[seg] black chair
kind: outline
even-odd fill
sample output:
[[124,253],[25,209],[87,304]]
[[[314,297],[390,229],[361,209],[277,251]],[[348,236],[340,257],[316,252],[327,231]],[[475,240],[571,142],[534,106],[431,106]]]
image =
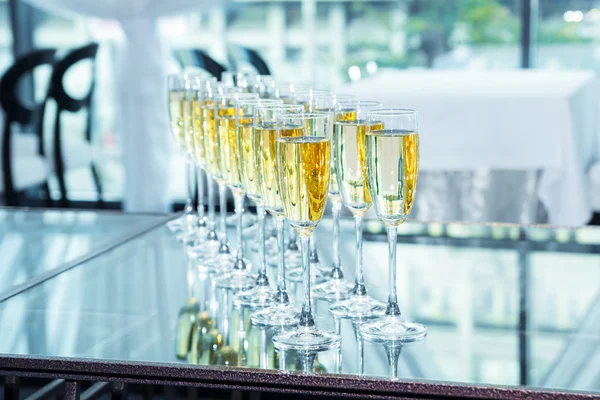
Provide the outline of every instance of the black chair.
[[[53,157],[54,169],[58,182],[61,195],[61,202],[66,205],[68,201],[65,175],[66,171],[65,153],[62,140],[61,116],[64,111],[77,112],[83,109],[87,110],[87,117],[84,138],[90,148],[92,140],[92,129],[93,113],[92,102],[95,86],[95,60],[98,48],[98,43],[92,43],[71,51],[55,64],[47,96],[46,103],[52,98],[56,103],[56,111],[53,136]],[[66,91],[63,82],[65,75],[71,67],[84,60],[92,60],[92,80],[89,92],[81,99],[72,98]],[[89,163],[94,183],[98,196],[98,201],[101,202],[103,192],[100,177],[94,161],[90,158]]]
[[182,68],[189,67],[196,67],[206,71],[219,80],[221,79],[221,75],[226,69],[225,67],[213,59],[205,52],[199,49],[187,50],[182,49],[174,52],[175,57]]
[[[4,111],[5,117],[2,140],[2,171],[5,199],[7,205],[17,205],[19,201],[19,192],[15,180],[15,175],[13,171],[13,163],[18,155],[13,152],[14,141],[25,137],[22,133],[19,137],[13,137],[12,127],[14,123],[24,126],[34,126],[34,130],[37,137],[37,153],[42,159],[44,155],[43,124],[44,103],[27,105],[22,102],[17,93],[19,82],[28,74],[32,73],[35,68],[45,65],[53,66],[55,59],[56,49],[43,49],[32,52],[17,59],[14,63],[5,73],[0,80],[0,105]],[[44,188],[49,200],[49,194],[46,177],[40,183],[44,183]],[[40,176],[39,172],[35,180],[39,181]]]
[[236,45],[228,47],[228,56],[229,62],[234,70],[240,70],[240,64],[243,62],[247,63],[253,66],[260,75],[271,75],[271,72],[268,66],[264,60],[257,51],[252,49],[241,46]]

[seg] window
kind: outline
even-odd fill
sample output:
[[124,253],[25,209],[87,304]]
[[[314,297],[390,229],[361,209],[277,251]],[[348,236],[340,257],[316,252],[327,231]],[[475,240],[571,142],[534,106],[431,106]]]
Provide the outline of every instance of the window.
[[596,47],[600,39],[600,3],[595,0],[541,0],[539,7],[539,20],[537,36],[537,50],[535,67],[545,69],[590,69],[600,73],[600,53]]

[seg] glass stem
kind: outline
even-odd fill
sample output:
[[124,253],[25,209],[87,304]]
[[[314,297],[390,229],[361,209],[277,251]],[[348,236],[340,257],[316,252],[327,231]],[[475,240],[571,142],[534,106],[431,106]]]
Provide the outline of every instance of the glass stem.
[[303,373],[307,374],[311,374],[312,372],[313,364],[317,354],[316,352],[303,352],[299,354],[301,363],[302,371]]
[[259,350],[260,354],[259,364],[259,368],[264,369],[266,369],[268,364],[267,341],[267,334],[266,329],[262,328],[260,330],[260,346]]
[[384,344],[389,363],[390,371],[390,377],[393,381],[398,379],[398,362],[402,347],[401,345],[393,344],[392,343],[388,344]]
[[184,210],[184,214],[189,215],[194,214],[193,195],[193,189],[195,177],[194,174],[194,164],[189,155],[186,155],[186,177],[187,193],[187,197],[185,206]]
[[296,231],[292,228],[290,226],[290,236],[288,244],[288,250],[295,251],[299,250],[298,249],[297,240],[297,235]]
[[300,236],[300,240],[304,272],[303,281],[303,304],[299,324],[300,326],[309,327],[314,326],[314,321],[311,309],[311,273],[309,235],[302,234]]
[[195,294],[194,285],[195,287],[195,271],[193,263],[189,259],[189,258],[186,251],[187,268],[187,272],[188,294],[188,298],[193,298]]
[[332,200],[332,204],[333,231],[333,258],[331,278],[334,279],[343,279],[343,273],[341,267],[340,253],[339,240],[339,219],[341,207],[341,203],[338,198],[337,199]]
[[227,240],[226,217],[226,185],[219,183],[219,192],[220,224],[220,228],[222,237],[221,238],[222,248],[227,245]]
[[388,303],[386,311],[386,315],[397,316],[401,315],[397,299],[396,276],[396,262],[397,228],[396,226],[388,226],[387,228],[389,252],[389,260],[388,269],[389,277],[388,281],[389,287],[389,292]]
[[229,309],[230,311],[229,291],[223,289],[222,297],[223,301],[222,312],[222,317],[221,315],[222,320],[223,344],[225,346],[229,346],[229,341],[230,337],[229,332]]
[[364,373],[364,344],[363,339],[359,331],[359,325],[356,321],[352,321],[353,326],[356,340],[357,340],[357,354],[358,352],[357,366],[358,374],[362,376]]
[[256,282],[257,286],[268,286],[269,282],[267,276],[267,269],[265,239],[265,210],[264,203],[260,202],[256,202],[257,208],[258,230],[258,245],[259,267],[259,273]]
[[237,255],[235,264],[234,269],[245,270],[246,268],[244,257],[243,230],[243,213],[244,193],[234,193],[235,208],[235,212],[237,219],[236,233],[237,239]]
[[278,252],[277,275],[277,286],[278,290],[277,295],[277,299],[278,303],[283,304],[289,304],[289,297],[287,293],[286,281],[285,272],[285,260],[284,237],[284,227],[285,219],[277,217],[275,219],[275,223],[277,235]]
[[196,172],[198,192],[197,213],[199,220],[199,226],[204,226],[205,222],[204,217],[205,217],[204,202],[204,173],[202,169],[198,166],[196,166]]
[[364,282],[363,257],[363,237],[362,216],[355,215],[356,246],[356,250],[355,281],[355,286],[353,291],[354,295],[359,296],[365,296],[367,292]]
[[215,212],[214,189],[214,181],[210,175],[207,175],[208,207],[208,221],[209,233],[207,237],[208,240],[218,240],[217,233],[216,235],[215,228],[216,223],[215,216]]
[[[339,348],[335,355],[334,363],[336,366],[335,371],[338,373],[342,373],[342,347]],[[341,336],[341,319],[337,318],[334,317],[335,333]]]
[[320,262],[319,259],[317,249],[314,240],[314,236],[313,238],[312,234],[309,242],[310,248],[310,260],[311,264],[317,264]]

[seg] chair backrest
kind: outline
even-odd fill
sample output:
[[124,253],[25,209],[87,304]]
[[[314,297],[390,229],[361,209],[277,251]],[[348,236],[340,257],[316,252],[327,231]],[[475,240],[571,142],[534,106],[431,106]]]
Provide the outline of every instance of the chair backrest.
[[35,104],[31,107],[26,106],[17,95],[17,86],[20,80],[27,74],[32,73],[35,68],[44,65],[54,65],[56,49],[40,49],[27,54],[17,59],[13,64],[0,79],[0,104],[6,115],[6,122],[10,123],[15,122],[22,124],[27,124],[31,122],[35,112],[39,110],[42,104]]
[[271,72],[268,66],[264,60],[256,50],[248,48],[241,46],[233,46],[229,48],[228,53],[228,57],[235,70],[239,69],[238,65],[240,61],[245,62],[253,66],[260,75],[271,75]]
[[220,81],[222,72],[226,71],[226,68],[212,58],[205,52],[199,49],[195,49],[191,50],[178,50],[174,52],[175,56],[182,68],[190,66],[196,67],[204,70],[210,73],[214,77],[215,77]]
[[[54,137],[56,151],[57,142],[60,142],[60,119],[62,111],[77,112],[84,108],[88,111],[85,135],[87,141],[91,141],[91,135],[92,113],[91,107],[95,86],[95,60],[98,48],[98,43],[92,43],[72,50],[56,63],[51,78],[47,99],[54,99],[56,102],[55,128]],[[76,99],[70,96],[66,91],[64,84],[64,78],[69,69],[78,63],[85,60],[92,60],[92,69],[90,89],[82,98]]]
[[[7,204],[14,203],[14,183],[12,178],[11,137],[11,127],[14,122],[24,125],[34,122],[34,118],[43,119],[43,104],[35,104],[27,105],[23,103],[17,94],[17,86],[21,79],[26,75],[32,73],[35,68],[45,65],[54,65],[56,49],[40,49],[19,57],[0,79],[0,104],[5,114],[2,141],[2,171],[4,182],[4,189],[6,196]],[[43,140],[41,140],[41,130],[37,129],[39,143],[39,153],[43,155]]]

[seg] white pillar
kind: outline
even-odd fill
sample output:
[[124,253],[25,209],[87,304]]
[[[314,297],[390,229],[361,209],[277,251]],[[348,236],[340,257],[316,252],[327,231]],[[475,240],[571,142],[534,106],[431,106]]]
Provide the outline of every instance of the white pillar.
[[303,53],[302,57],[304,66],[303,71],[303,76],[304,80],[310,82],[315,75],[316,47],[316,0],[303,0],[302,3],[303,33]]
[[226,51],[226,47],[228,43],[227,39],[226,12],[226,7],[220,7],[211,9],[209,18],[210,24],[210,29],[211,43],[209,51],[211,56],[220,62],[224,62],[227,60]]
[[346,17],[344,4],[340,3],[331,3],[329,6],[329,13],[328,20],[331,34],[329,38],[330,42],[330,53],[332,58],[328,73],[331,84],[331,86],[336,87],[341,84],[340,79],[339,72],[346,63]]
[[285,61],[285,49],[286,45],[285,30],[285,12],[282,4],[277,2],[273,2],[268,4],[267,17],[267,26],[269,30],[269,66],[273,75],[277,75],[275,68],[282,66]]
[[404,55],[406,51],[406,26],[408,14],[406,4],[403,2],[398,1],[398,2],[393,3],[391,12],[390,13],[390,26],[391,30],[389,38],[389,49],[391,54],[398,57]]

